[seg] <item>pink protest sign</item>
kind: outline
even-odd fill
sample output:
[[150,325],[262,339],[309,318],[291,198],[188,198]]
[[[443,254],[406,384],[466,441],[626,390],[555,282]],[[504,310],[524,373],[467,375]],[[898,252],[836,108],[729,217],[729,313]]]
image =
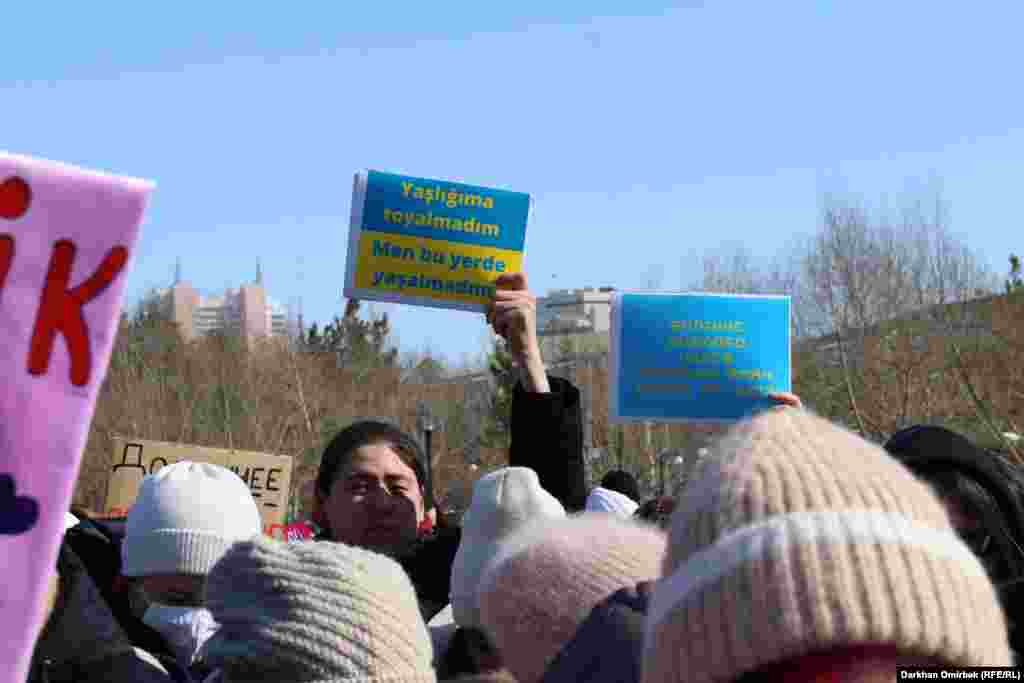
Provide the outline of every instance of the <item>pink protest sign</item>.
[[126,276],[151,185],[143,181],[116,177],[0,152],[0,431],[0,604],[0,683],[21,683],[26,679],[35,640],[43,625],[43,593],[52,575],[97,395],[106,371],[120,315]]

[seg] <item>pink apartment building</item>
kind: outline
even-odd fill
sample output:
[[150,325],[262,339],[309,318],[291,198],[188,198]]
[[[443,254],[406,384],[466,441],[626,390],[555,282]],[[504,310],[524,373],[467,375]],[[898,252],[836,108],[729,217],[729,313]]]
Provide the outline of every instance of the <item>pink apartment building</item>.
[[184,337],[189,340],[217,331],[240,333],[248,342],[265,337],[288,337],[290,328],[287,308],[270,298],[263,284],[260,268],[254,282],[228,289],[219,295],[203,296],[189,283],[181,280],[179,267],[176,273],[175,284],[171,287],[158,292],[165,311],[169,318],[178,324]]

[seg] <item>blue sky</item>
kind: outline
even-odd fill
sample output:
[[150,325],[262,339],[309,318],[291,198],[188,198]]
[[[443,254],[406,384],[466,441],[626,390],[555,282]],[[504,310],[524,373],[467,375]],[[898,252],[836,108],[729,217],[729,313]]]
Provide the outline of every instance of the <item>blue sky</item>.
[[[527,237],[527,266],[534,288],[593,286],[643,287],[657,267],[667,288],[696,279],[698,257],[724,243],[741,243],[767,261],[792,237],[813,232],[822,183],[873,198],[896,195],[922,178],[939,178],[952,210],[953,228],[1000,273],[1011,250],[1023,251],[1019,198],[1024,156],[1024,96],[1020,93],[1022,3],[754,2],[631,3],[585,2],[522,2],[514,3],[308,3],[304,11],[256,3],[84,4],[74,8],[20,2],[4,9],[5,36],[0,45],[0,148],[152,179],[158,182],[129,282],[129,297],[169,283],[178,256],[188,280],[208,293],[253,277],[259,259],[272,295],[286,302],[302,297],[306,320],[325,320],[340,311],[353,172],[367,167],[527,191],[536,197],[535,215]],[[402,349],[441,352],[455,360],[482,350],[486,329],[479,315],[380,305],[390,312]]]

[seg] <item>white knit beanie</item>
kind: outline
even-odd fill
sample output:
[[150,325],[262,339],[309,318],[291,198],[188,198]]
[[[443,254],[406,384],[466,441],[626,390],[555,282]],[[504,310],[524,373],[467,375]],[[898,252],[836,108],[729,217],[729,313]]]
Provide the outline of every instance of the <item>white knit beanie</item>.
[[564,518],[566,513],[561,503],[552,495],[541,487],[538,476],[533,469],[521,467],[507,467],[488,474],[476,482],[471,503],[462,520],[462,538],[452,566],[451,585],[451,605],[455,622],[461,627],[480,627],[478,589],[486,564],[495,554],[502,539],[530,520]]
[[625,494],[601,487],[595,487],[588,496],[584,509],[589,512],[603,512],[613,514],[625,518],[632,517],[640,506]]
[[181,461],[163,468],[144,478],[136,502],[129,511],[122,548],[123,576],[138,577],[166,574],[206,575],[232,544],[261,534],[262,524],[257,506],[247,486],[238,475],[223,467],[212,464]]
[[209,575],[208,607],[221,628],[205,645],[200,657],[208,664],[223,667],[226,683],[277,681],[284,683],[332,683],[351,680],[363,683],[434,683],[436,678],[432,665],[432,644],[411,581],[396,561],[364,549],[326,541],[286,544],[262,535],[232,547]]
[[878,447],[844,429],[801,410],[771,411],[736,426],[716,448],[719,457],[707,461],[699,477],[689,485],[673,517],[669,551],[648,612],[642,678],[645,683],[719,683],[775,665],[796,665],[801,657],[869,645],[892,645],[903,657],[936,659],[952,666],[1009,666],[1010,657],[1005,620],[992,585],[981,563],[952,529],[943,506],[928,487]]

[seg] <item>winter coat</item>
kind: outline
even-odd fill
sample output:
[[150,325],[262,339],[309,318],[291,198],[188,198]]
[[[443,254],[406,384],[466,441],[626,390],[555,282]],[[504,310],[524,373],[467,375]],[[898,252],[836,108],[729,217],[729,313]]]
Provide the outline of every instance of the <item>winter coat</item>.
[[80,559],[66,544],[61,550],[58,568],[60,587],[53,611],[36,644],[28,683],[191,683],[191,677],[172,662],[166,662],[132,644],[118,623]]
[[548,668],[540,683],[575,683],[582,680],[591,683],[638,683],[640,679],[645,617],[648,610],[650,591],[648,586],[643,585],[633,588],[623,588],[596,606]]

